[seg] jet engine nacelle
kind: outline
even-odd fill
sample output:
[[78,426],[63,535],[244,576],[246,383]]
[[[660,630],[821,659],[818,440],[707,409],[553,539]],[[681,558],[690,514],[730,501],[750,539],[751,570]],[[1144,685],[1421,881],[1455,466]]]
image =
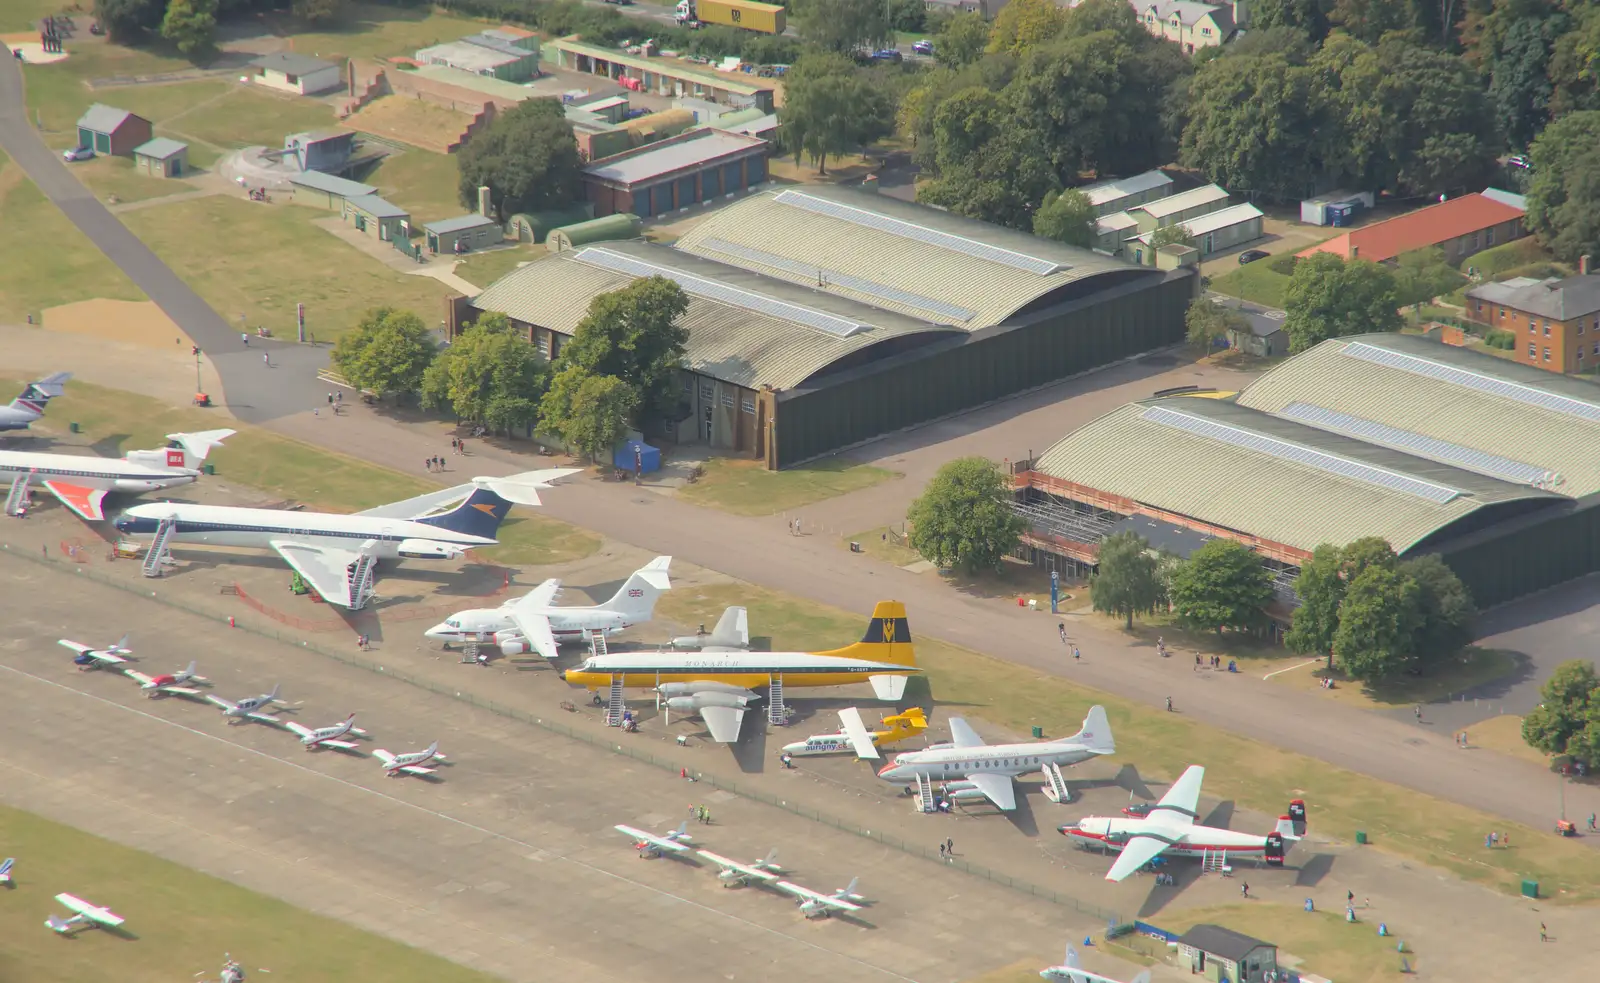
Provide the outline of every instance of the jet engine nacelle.
[[701,682],[679,682],[662,684],[656,687],[656,691],[665,697],[680,697],[694,694],[715,692],[748,696],[750,691],[736,685],[712,681]]
[[436,541],[417,539],[404,539],[397,545],[397,552],[400,557],[426,559],[454,559],[463,556],[465,552],[456,546]]
[[172,485],[185,483],[177,479],[171,479],[161,482],[149,480],[123,478],[114,480],[114,491],[134,494],[152,491]]
[[530,648],[525,639],[517,638],[507,638],[505,639],[497,639],[499,648],[503,655],[510,656],[525,654]]
[[666,704],[669,709],[681,712],[693,712],[708,707],[724,707],[738,709],[744,709],[750,696],[716,691],[709,691],[668,698]]

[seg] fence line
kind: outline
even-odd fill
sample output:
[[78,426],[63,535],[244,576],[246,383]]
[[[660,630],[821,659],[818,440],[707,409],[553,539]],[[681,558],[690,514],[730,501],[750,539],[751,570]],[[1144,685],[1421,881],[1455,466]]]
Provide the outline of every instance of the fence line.
[[[972,875],[1116,925],[1123,919],[1111,910],[962,859],[941,857],[931,850],[888,833],[866,829],[838,817],[766,793],[702,770],[689,772],[699,782],[833,828]],[[675,773],[683,769],[678,762],[596,735],[582,732],[556,720],[497,703],[402,672],[398,672],[361,657],[316,645],[306,640],[286,637],[267,628],[238,624],[236,629],[323,655],[350,666],[372,672],[493,713]],[[219,619],[219,615],[146,589],[110,578],[79,565],[65,568],[71,573],[209,620]],[[1,552],[60,570],[59,564],[7,543],[0,543]]]

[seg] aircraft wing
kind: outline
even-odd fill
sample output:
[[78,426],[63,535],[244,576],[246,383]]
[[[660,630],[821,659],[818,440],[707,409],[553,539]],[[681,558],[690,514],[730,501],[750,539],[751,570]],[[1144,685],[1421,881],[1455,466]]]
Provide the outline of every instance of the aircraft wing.
[[501,478],[477,477],[468,483],[357,513],[367,517],[412,519],[430,514],[442,506],[465,499],[478,487],[486,488],[515,504],[540,505],[537,490],[548,487],[551,481],[582,471],[575,468],[560,468],[526,472]]
[[[321,746],[331,747],[346,750],[356,750],[360,748],[359,744],[352,742],[333,739],[325,739],[318,742]],[[425,769],[423,773],[431,773],[432,769]]]
[[514,610],[523,608],[536,609],[550,606],[557,598],[560,593],[562,581],[552,577],[542,582],[527,594],[510,605]]
[[295,721],[284,721],[283,726],[290,731],[301,738],[310,737],[314,732],[309,728]]
[[1134,835],[1126,844],[1106,876],[1106,880],[1119,882],[1137,871],[1150,861],[1162,853],[1169,845],[1168,841],[1151,836]]
[[705,850],[697,850],[699,855],[715,863],[724,870],[736,871],[744,876],[768,882],[775,882],[779,880],[778,875],[733,860]]
[[197,688],[174,685],[166,685],[158,688],[160,692],[172,694],[179,694],[189,696],[199,696],[203,695],[203,691]]
[[269,541],[272,548],[330,605],[350,607],[349,566],[357,561],[360,555],[356,552],[329,548],[288,540],[273,539]]
[[122,673],[142,685],[148,685],[153,682],[153,678],[137,670],[124,668]]
[[726,609],[715,626],[711,636],[715,644],[735,646],[748,649],[749,645],[748,614],[744,606],[733,606]]
[[850,742],[858,758],[876,760],[881,757],[870,733],[865,726],[861,718],[859,709],[851,707],[839,710],[838,714],[843,732]]
[[1151,815],[1159,814],[1165,823],[1187,825],[1195,823],[1204,773],[1204,766],[1191,765],[1172,785],[1152,809]]
[[966,780],[970,782],[977,788],[1000,809],[1010,811],[1016,808],[1015,789],[1012,779],[1006,775],[985,772],[966,775]]
[[56,498],[86,521],[95,522],[104,520],[103,503],[107,490],[87,488],[58,479],[51,479],[42,483]]
[[122,924],[125,919],[106,909],[69,894],[64,893],[56,895],[56,901],[75,913],[99,924],[114,927]]
[[773,886],[795,897],[805,900],[827,905],[839,910],[850,911],[857,911],[862,910],[861,906],[847,900],[831,895],[821,893],[786,880],[777,880]]
[[688,849],[687,845],[626,825],[619,824],[612,827],[616,830],[634,838],[635,842],[646,843],[659,849],[676,852],[682,852]]
[[236,708],[236,704],[224,698],[209,693],[204,695],[205,700],[223,710],[231,710]]
[[726,744],[737,743],[742,727],[742,719],[746,710],[736,707],[711,706],[702,708],[698,711],[715,741]]
[[552,579],[546,581],[524,598],[513,604],[509,612],[511,619],[533,650],[548,660],[553,661],[559,657],[558,646],[548,617],[538,612],[552,601],[560,586],[560,581]]
[[954,717],[949,720],[953,745],[959,748],[985,747],[985,742],[967,723],[963,718]]
[[283,720],[270,714],[258,712],[252,712],[245,715],[248,719],[251,719],[276,726],[284,726],[288,721]]

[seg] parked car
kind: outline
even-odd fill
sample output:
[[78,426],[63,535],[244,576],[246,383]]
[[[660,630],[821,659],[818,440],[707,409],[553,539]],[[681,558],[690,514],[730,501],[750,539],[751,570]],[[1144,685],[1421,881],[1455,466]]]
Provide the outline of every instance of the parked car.
[[63,159],[69,162],[87,160],[94,157],[95,153],[92,148],[85,146],[80,146],[62,152]]
[[934,55],[934,45],[933,41],[924,39],[914,42],[913,47],[914,52],[921,55]]
[[872,52],[870,56],[871,60],[895,63],[899,63],[903,61],[903,55],[896,49],[882,49]]
[[1525,155],[1519,155],[1510,156],[1507,161],[1509,166],[1527,170],[1531,169],[1531,160]]
[[1268,258],[1270,255],[1267,251],[1259,249],[1249,249],[1240,253],[1238,257],[1238,263],[1242,266],[1260,260]]

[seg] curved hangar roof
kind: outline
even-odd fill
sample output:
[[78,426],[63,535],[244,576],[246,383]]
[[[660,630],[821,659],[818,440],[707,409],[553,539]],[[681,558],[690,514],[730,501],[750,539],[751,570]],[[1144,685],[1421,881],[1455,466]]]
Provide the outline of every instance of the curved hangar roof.
[[1600,490],[1600,387],[1547,371],[1405,335],[1375,334],[1329,340],[1279,365],[1250,384],[1237,398],[1240,405],[1514,483],[1538,485],[1577,498]]
[[874,346],[890,343],[896,350],[963,333],[957,329],[912,318],[644,242],[610,242],[563,252],[522,266],[479,293],[471,302],[478,310],[502,312],[514,319],[572,335],[596,296],[623,288],[642,276],[661,275],[680,283],[691,300],[683,321],[690,332],[685,362],[689,370],[752,389],[767,385],[780,390],[795,387],[815,375]]
[[1483,508],[1562,500],[1560,496],[1345,437],[1220,400],[1177,396],[1128,404],[1068,435],[1043,454],[1034,467],[1038,472],[1309,552],[1324,541],[1342,544],[1370,534],[1384,537],[1398,553]]
[[1027,306],[1092,278],[1160,278],[1165,273],[1045,239],[870,192],[830,185],[757,194],[709,214],[674,245],[679,250],[917,318],[973,330],[998,324]]

